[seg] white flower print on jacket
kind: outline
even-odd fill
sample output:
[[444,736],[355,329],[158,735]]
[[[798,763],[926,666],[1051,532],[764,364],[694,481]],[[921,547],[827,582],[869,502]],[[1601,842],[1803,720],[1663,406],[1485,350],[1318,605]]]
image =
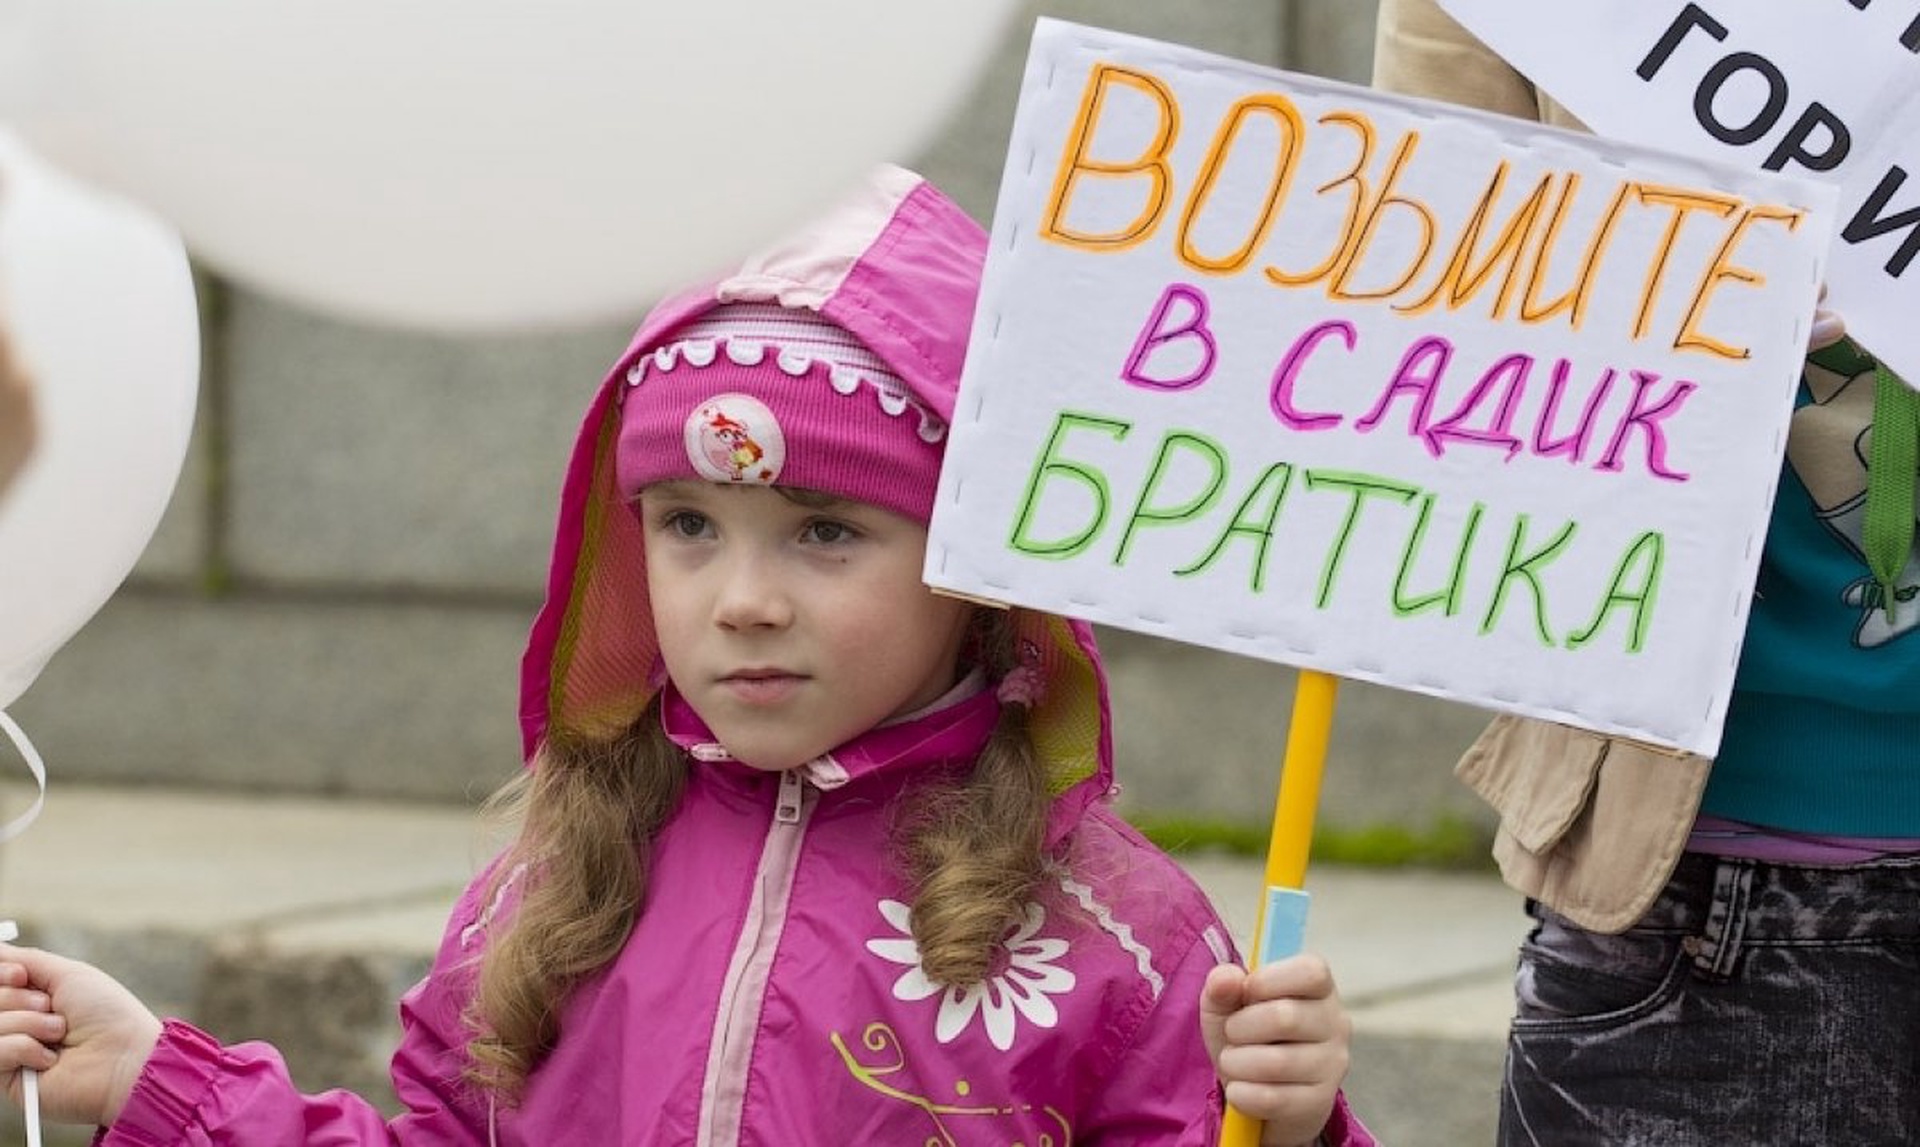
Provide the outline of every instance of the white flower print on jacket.
[[954,1041],[980,1016],[991,1044],[1002,1052],[1011,1049],[1016,1036],[1019,1016],[1039,1028],[1053,1028],[1060,1018],[1050,996],[1065,994],[1076,985],[1072,971],[1054,964],[1070,950],[1067,940],[1037,936],[1046,919],[1043,907],[1030,903],[1020,924],[1001,942],[1007,957],[1005,969],[973,985],[955,986],[934,983],[924,973],[917,944],[910,935],[910,906],[891,899],[879,901],[879,912],[900,936],[869,939],[866,947],[876,955],[908,968],[893,984],[892,993],[897,1000],[915,1002],[943,993],[934,1034],[942,1045]]

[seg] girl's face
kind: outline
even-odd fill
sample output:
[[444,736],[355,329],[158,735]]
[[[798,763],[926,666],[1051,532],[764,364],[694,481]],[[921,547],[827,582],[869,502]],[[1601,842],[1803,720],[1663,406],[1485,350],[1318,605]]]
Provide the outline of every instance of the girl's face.
[[733,756],[754,768],[776,771],[800,766],[880,723],[924,706],[952,687],[971,606],[933,594],[920,580],[927,537],[925,528],[898,514],[862,503],[806,493],[804,503],[771,488],[684,480],[649,486],[640,497],[652,611],[662,657],[675,686]]

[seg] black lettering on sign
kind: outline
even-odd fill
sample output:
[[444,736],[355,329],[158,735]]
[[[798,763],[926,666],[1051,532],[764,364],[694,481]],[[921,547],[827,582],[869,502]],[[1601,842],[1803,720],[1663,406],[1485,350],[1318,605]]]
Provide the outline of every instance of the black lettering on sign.
[[[1900,44],[1912,53],[1920,54],[1920,16],[1916,16],[1899,37]],[[1859,11],[1864,11],[1873,0],[1848,0],[1852,7]]]
[[[1775,65],[1763,57],[1751,52],[1734,52],[1723,58],[1711,67],[1696,90],[1693,103],[1696,120],[1715,138],[1732,145],[1743,146],[1761,138],[1776,124],[1787,103],[1787,80]],[[1767,84],[1768,92],[1765,104],[1750,122],[1743,126],[1730,125],[1722,122],[1714,108],[1714,99],[1729,78],[1743,70],[1759,74]]]
[[1920,206],[1911,207],[1898,213],[1881,217],[1881,213],[1905,181],[1907,173],[1896,164],[1888,172],[1842,231],[1842,238],[1853,245],[1900,228],[1907,228],[1909,233],[1884,266],[1890,276],[1899,277],[1920,251]]
[[[1838,166],[1850,150],[1850,132],[1839,118],[1822,104],[1816,101],[1803,112],[1763,163],[1766,170],[1780,171],[1790,160],[1811,171],[1826,171]],[[1818,151],[1809,150],[1807,144],[1817,129],[1825,132],[1825,147]]]
[[1636,73],[1642,80],[1650,81],[1688,32],[1695,27],[1703,28],[1714,40],[1725,41],[1729,31],[1694,3],[1688,3],[1636,69]]

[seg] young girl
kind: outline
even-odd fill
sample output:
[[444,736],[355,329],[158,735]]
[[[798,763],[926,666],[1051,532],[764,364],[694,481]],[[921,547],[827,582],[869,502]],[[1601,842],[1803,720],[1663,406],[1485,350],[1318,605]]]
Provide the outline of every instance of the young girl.
[[432,972],[405,997],[392,1081],[406,1112],[390,1122],[357,1097],[296,1094],[274,1052],[256,1043],[227,1049],[181,1021],[158,1021],[101,972],[28,949],[0,949],[0,1068],[34,1068],[49,1111],[106,1126],[106,1145],[341,1143],[1213,1144],[1225,1095],[1266,1122],[1265,1143],[1371,1144],[1338,1097],[1349,1031],[1323,962],[1303,957],[1247,975],[1234,967],[1224,927],[1186,876],[1108,810],[1111,761],[1105,675],[1086,624],[934,596],[920,581],[929,516],[986,242],[982,230],[918,176],[890,167],[805,234],[654,310],[591,404],[565,484],[549,591],[523,663],[523,724],[530,767],[505,793],[522,822],[517,840],[457,904]]

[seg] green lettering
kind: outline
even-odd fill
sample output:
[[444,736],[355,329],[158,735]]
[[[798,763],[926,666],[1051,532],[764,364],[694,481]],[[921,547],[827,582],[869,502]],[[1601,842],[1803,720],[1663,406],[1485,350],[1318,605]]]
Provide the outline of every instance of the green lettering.
[[[1216,500],[1226,478],[1227,464],[1225,452],[1217,442],[1191,432],[1171,431],[1163,439],[1117,548],[1113,561],[1116,566],[1124,565],[1137,527],[1143,523],[1156,526],[1164,526],[1186,521],[1205,512]],[[1211,464],[1212,477],[1202,492],[1178,506],[1149,508],[1148,504],[1170,466],[1171,456],[1179,447],[1202,456]]]
[[1555,643],[1549,629],[1545,611],[1543,589],[1534,569],[1555,559],[1568,543],[1577,529],[1576,523],[1568,521],[1545,546],[1517,561],[1530,520],[1530,515],[1520,514],[1516,519],[1503,571],[1495,588],[1493,599],[1480,629],[1482,636],[1492,631],[1502,610],[1509,587],[1517,577],[1524,581],[1533,593],[1536,631],[1543,644],[1552,647]]
[[1373,475],[1356,472],[1309,470],[1305,475],[1309,490],[1325,487],[1347,490],[1352,496],[1343,524],[1329,551],[1322,571],[1316,607],[1324,609],[1329,602],[1348,542],[1358,523],[1364,502],[1371,497],[1390,497],[1405,505],[1420,493],[1420,488]]
[[[1084,551],[1098,534],[1104,524],[1110,498],[1108,485],[1102,472],[1086,464],[1057,458],[1056,451],[1067,434],[1074,429],[1094,430],[1119,441],[1132,429],[1130,424],[1112,419],[1062,410],[1031,475],[1008,543],[1012,549],[1031,556],[1055,560],[1070,558]],[[1027,536],[1042,485],[1054,478],[1079,484],[1092,495],[1095,511],[1090,522],[1079,533],[1048,541],[1035,541]]]
[[1421,548],[1431,515],[1434,497],[1430,494],[1422,497],[1417,517],[1395,579],[1392,602],[1396,616],[1408,617],[1440,606],[1445,617],[1452,617],[1458,613],[1466,568],[1474,539],[1485,508],[1484,503],[1474,502],[1464,526],[1446,587],[1417,598],[1407,599],[1406,584]]
[[[1614,572],[1608,591],[1590,624],[1584,630],[1569,635],[1566,644],[1570,650],[1590,642],[1615,608],[1632,607],[1632,619],[1627,642],[1627,652],[1638,653],[1643,648],[1646,631],[1657,596],[1658,586],[1664,562],[1664,536],[1659,533],[1650,531],[1639,536],[1623,555]],[[1631,568],[1642,563],[1644,554],[1644,566],[1637,585],[1628,593],[1624,587]]]
[[[1175,571],[1176,576],[1189,576],[1205,570],[1219,557],[1228,541],[1237,535],[1252,539],[1255,551],[1249,586],[1257,594],[1264,589],[1264,569],[1277,517],[1289,487],[1293,471],[1291,463],[1274,463],[1264,470],[1236,509],[1229,524],[1205,556],[1190,566]],[[1256,516],[1248,515],[1259,497],[1271,483],[1275,491],[1265,510]]]

